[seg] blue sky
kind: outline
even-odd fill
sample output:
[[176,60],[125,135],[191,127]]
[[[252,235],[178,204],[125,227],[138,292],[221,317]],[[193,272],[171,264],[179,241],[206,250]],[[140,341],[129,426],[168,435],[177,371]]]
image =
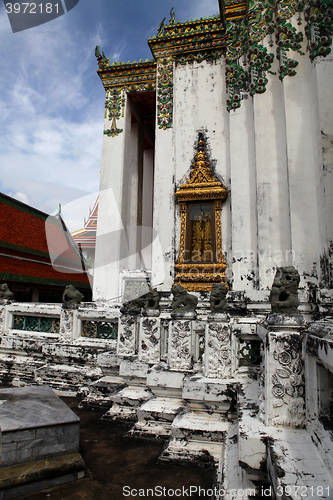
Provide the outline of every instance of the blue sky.
[[88,215],[89,205],[93,205],[99,188],[99,175],[102,147],[105,92],[96,71],[98,66],[94,53],[95,46],[99,45],[111,62],[117,62],[151,59],[151,53],[147,44],[148,38],[156,33],[161,20],[165,17],[169,20],[170,9],[174,7],[177,22],[218,14],[218,0],[132,0],[80,0],[77,6],[66,14],[46,24],[17,33],[12,33],[4,4],[0,2],[0,61],[0,191],[41,210],[49,214],[55,211],[61,202],[64,218],[71,231],[83,227],[83,217]]

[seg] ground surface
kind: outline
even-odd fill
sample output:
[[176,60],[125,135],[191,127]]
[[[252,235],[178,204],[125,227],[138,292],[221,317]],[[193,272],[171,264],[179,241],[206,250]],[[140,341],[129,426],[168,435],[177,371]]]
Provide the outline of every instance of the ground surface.
[[[48,490],[27,495],[19,498],[27,500],[119,500],[145,498],[177,499],[190,498],[194,500],[208,498],[193,491],[190,497],[190,486],[210,490],[213,483],[213,471],[208,469],[175,465],[156,464],[158,457],[164,445],[139,441],[124,441],[123,437],[128,427],[121,424],[114,424],[107,426],[99,423],[99,419],[104,412],[76,408],[79,402],[78,398],[62,398],[66,403],[79,417],[81,421],[80,442],[80,452],[86,464],[86,475],[84,479]],[[168,489],[177,490],[177,495],[168,494]],[[162,489],[147,493],[147,489],[153,489],[157,487]],[[182,490],[186,489],[180,497],[178,489]]]

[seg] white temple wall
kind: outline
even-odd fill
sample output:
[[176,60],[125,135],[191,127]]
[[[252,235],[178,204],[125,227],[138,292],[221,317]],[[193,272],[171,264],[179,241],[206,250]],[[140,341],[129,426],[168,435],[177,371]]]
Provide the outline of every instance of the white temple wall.
[[139,123],[131,123],[130,138],[130,159],[129,164],[125,166],[124,171],[123,198],[124,202],[123,223],[128,229],[127,231],[128,245],[128,253],[127,258],[124,259],[124,267],[127,269],[135,269],[139,266],[137,250],[138,240],[137,228],[138,222],[138,210],[139,168]]
[[152,257],[152,284],[162,290],[170,290],[173,283],[174,267],[174,186],[172,181],[174,174],[174,158],[172,153],[173,147],[172,148],[173,140],[172,129],[165,130],[156,128],[155,145],[154,176],[154,200],[153,227],[157,234],[157,238],[154,239]]
[[142,225],[144,228],[144,237],[142,253],[143,261],[146,269],[151,269],[152,263],[152,245],[146,246],[145,245],[146,238],[149,238],[149,228],[153,229],[153,206],[154,186],[153,187],[154,180],[154,149],[148,149],[143,152],[143,181],[142,204]]
[[[323,168],[326,214],[333,214],[333,100],[332,98],[333,66],[332,62],[333,58],[333,52],[324,58],[317,58],[316,64],[317,86],[318,90],[319,110],[321,139],[323,162]],[[333,217],[326,217],[327,223],[328,243],[331,255],[327,256],[330,263],[330,270],[331,274],[330,279],[333,283]]]
[[[203,131],[207,140],[208,152],[208,158],[211,163],[211,168],[227,189],[230,189],[229,117],[226,108],[226,95],[225,88],[224,63],[221,59],[215,62],[192,63],[184,65],[177,65],[174,72],[174,109],[173,136],[175,167],[175,183],[177,187],[186,182],[185,177],[189,177],[191,166],[196,152],[195,145],[198,139],[198,132]],[[230,256],[231,239],[230,222],[230,198],[223,203],[221,220],[222,226],[222,240],[223,250]],[[180,214],[178,205],[176,211],[176,254],[178,257],[180,230]]]
[[248,98],[242,102],[242,106],[236,110],[230,113],[230,156],[231,178],[231,190],[232,250],[231,254],[233,286],[233,290],[246,290],[255,288],[257,279],[257,227],[256,204],[256,186],[255,151],[253,120],[253,98]]
[[256,165],[257,199],[258,241],[259,285],[260,289],[271,289],[275,272],[271,269],[277,266],[288,264],[288,258],[290,247],[290,224],[286,148],[286,138],[282,84],[278,78],[269,76],[266,93],[254,95],[254,124]]
[[[119,272],[123,264],[122,260],[127,251],[124,247],[123,220],[125,210],[123,197],[124,173],[130,163],[131,121],[130,105],[126,102],[124,116],[117,121],[117,127],[124,131],[112,138],[104,134],[101,168],[100,194],[99,205],[99,214],[97,228],[95,265],[93,299],[112,299],[120,296],[119,283]],[[110,128],[111,121],[105,118],[105,129]]]
[[[180,213],[174,194],[177,188],[189,177],[199,131],[204,131],[207,141],[208,155],[213,171],[230,192],[222,207],[222,243],[227,265],[226,278],[233,281],[233,290],[270,290],[277,266],[294,265],[301,274],[303,288],[307,281],[317,282],[328,274],[329,241],[333,241],[333,223],[326,216],[333,208],[332,166],[333,108],[327,83],[333,76],[328,59],[321,60],[316,64],[311,63],[308,57],[292,52],[292,57],[298,60],[296,77],[286,76],[281,82],[276,75],[265,74],[269,80],[265,93],[242,99],[241,107],[228,113],[226,109],[225,64],[223,59],[212,62],[174,64],[173,83],[173,126],[164,130],[156,127],[155,150],[139,151],[143,131],[140,124],[131,124],[131,107],[128,97],[125,109],[125,116],[117,120],[117,127],[124,131],[115,137],[104,137],[102,164],[100,214],[96,236],[104,238],[101,245],[97,239],[94,299],[120,296],[119,274],[121,270],[152,269],[153,284],[163,290],[170,290],[174,280],[176,263],[179,251]],[[142,236],[136,230],[107,236],[111,229],[122,229],[122,224],[134,228],[138,225],[149,227],[152,222],[157,235],[153,243],[153,252],[148,246],[142,251],[143,262],[138,252]],[[278,72],[277,60],[271,70]],[[109,128],[111,123],[107,118],[105,128]]]
[[308,57],[295,54],[295,58],[299,61],[296,76],[290,78],[286,77],[283,82],[285,101],[289,181],[292,245],[294,264],[301,276],[300,287],[305,284],[304,277],[316,283],[321,277],[320,260],[324,253],[327,241],[326,218],[323,200],[324,196],[321,147],[319,120],[319,109],[315,69]]

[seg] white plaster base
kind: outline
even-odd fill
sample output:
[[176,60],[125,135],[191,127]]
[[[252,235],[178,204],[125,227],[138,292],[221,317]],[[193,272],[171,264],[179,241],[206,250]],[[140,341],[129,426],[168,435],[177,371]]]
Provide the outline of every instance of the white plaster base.
[[286,492],[291,500],[301,500],[305,498],[313,498],[332,499],[333,493],[333,478],[328,472],[322,462],[310,436],[305,431],[296,429],[285,429],[276,435],[274,440],[268,447],[268,468],[276,498],[279,500],[286,498]]
[[171,425],[176,415],[184,409],[185,403],[183,400],[176,398],[166,398],[158,397],[151,399],[139,407],[137,411],[138,422],[134,425],[127,435],[131,437],[159,440],[165,440],[171,436]]
[[190,370],[192,367],[192,337],[193,321],[189,320],[171,320],[169,327],[169,336],[168,359],[168,367],[172,370]]
[[216,443],[197,441],[193,441],[179,440],[175,438],[172,438],[165,449],[161,454],[158,461],[167,462],[188,462],[192,464],[196,464],[202,466],[217,466],[223,454],[224,447],[223,443]]
[[160,338],[161,320],[156,317],[144,317],[140,319],[139,340],[139,349],[138,356],[139,360],[151,364],[158,363],[160,360]]
[[108,410],[102,418],[102,421],[137,420],[137,408],[153,396],[149,389],[141,386],[133,385],[135,386],[128,386],[115,393],[110,396],[110,400],[115,404]]
[[117,354],[121,356],[131,356],[135,355],[136,351],[136,340],[137,324],[137,320],[136,316],[127,315],[123,315],[119,318],[118,335]]
[[220,378],[229,378],[231,375],[231,362],[232,358],[231,347],[231,333],[228,321],[220,321],[216,320],[208,322],[205,328],[205,344],[204,367],[204,373],[205,377]]

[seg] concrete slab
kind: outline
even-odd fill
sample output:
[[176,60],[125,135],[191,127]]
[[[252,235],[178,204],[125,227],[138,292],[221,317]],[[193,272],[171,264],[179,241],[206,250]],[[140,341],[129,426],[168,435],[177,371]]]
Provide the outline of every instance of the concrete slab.
[[31,492],[46,488],[48,488],[84,477],[84,461],[79,453],[50,458],[22,464],[5,467],[1,469],[0,488],[0,500],[12,499]]
[[0,389],[0,400],[2,404],[0,406],[0,425],[2,433],[24,429],[29,429],[62,424],[79,423],[79,419],[61,399],[47,386],[35,386],[31,387],[21,387],[5,389]]

